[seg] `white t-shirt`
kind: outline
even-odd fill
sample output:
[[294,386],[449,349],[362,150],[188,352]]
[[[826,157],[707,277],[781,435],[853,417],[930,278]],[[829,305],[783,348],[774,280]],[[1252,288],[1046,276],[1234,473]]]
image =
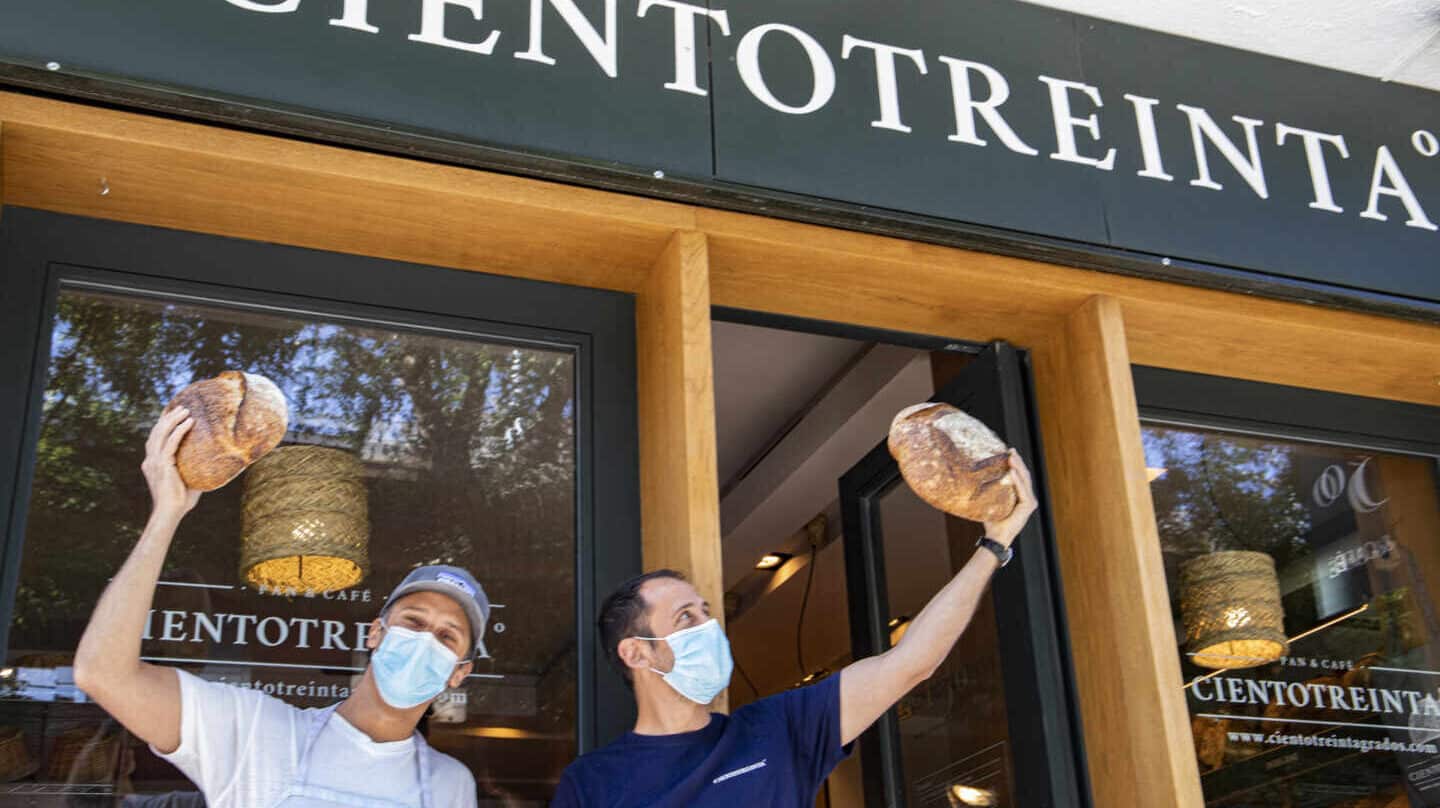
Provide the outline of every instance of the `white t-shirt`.
[[[267,808],[275,804],[295,778],[314,710],[302,710],[259,691],[208,681],[177,669],[181,695],[181,741],[174,753],[160,755],[175,765],[202,790],[210,808]],[[323,728],[312,751],[308,775],[309,784],[420,808],[415,738],[378,744],[335,712]],[[430,750],[432,808],[476,806],[476,786],[471,772],[455,758]]]

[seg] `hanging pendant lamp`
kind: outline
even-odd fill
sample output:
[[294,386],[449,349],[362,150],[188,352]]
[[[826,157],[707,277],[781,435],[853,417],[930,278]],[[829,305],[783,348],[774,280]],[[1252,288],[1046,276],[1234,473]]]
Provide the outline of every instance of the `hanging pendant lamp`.
[[367,495],[358,458],[343,450],[314,446],[285,446],[274,450],[247,470],[243,495],[241,577],[251,586],[299,594],[329,592],[357,585],[369,572],[368,544],[369,532]]
[[1223,551],[1200,556],[1185,562],[1180,569],[1181,612],[1186,636],[1186,650],[1192,662],[1198,666],[1215,669],[1247,668],[1274,662],[1284,656],[1288,649],[1279,584],[1273,559],[1266,553],[1247,551]]

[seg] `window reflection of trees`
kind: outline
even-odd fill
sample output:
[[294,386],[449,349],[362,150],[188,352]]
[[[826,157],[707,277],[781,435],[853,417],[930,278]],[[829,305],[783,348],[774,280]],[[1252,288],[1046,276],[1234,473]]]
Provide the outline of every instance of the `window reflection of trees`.
[[1296,494],[1299,486],[1287,446],[1192,432],[1151,430],[1146,432],[1147,451],[1153,451],[1164,469],[1162,480],[1156,487],[1156,506],[1167,540],[1177,551],[1212,552],[1229,549],[1248,549],[1283,553],[1304,546],[1300,539],[1309,526],[1307,510]]
[[[1168,578],[1178,581],[1178,569],[1181,562],[1202,554],[1227,550],[1251,550],[1271,554],[1280,570],[1311,551],[1304,539],[1311,529],[1310,514],[1298,493],[1301,489],[1291,447],[1242,437],[1171,429],[1147,428],[1143,433],[1147,463],[1159,476],[1151,487]],[[1177,587],[1172,587],[1172,599],[1178,598]]]
[[[567,352],[301,320],[259,312],[178,305],[121,296],[67,291],[60,296],[53,334],[21,578],[14,611],[11,646],[25,648],[72,647],[102,586],[126,556],[146,518],[149,501],[138,469],[146,431],[166,401],[186,383],[235,367],[273,378],[290,400],[293,418],[286,442],[323,444],[354,451],[365,461],[371,495],[373,579],[386,586],[416,563],[452,562],[473,567],[498,601],[537,585],[545,597],[525,596],[525,624],[552,630],[507,642],[506,666],[541,673],[573,646],[574,446],[573,358]],[[166,572],[235,584],[238,559],[239,485],[208,495],[181,531]]]

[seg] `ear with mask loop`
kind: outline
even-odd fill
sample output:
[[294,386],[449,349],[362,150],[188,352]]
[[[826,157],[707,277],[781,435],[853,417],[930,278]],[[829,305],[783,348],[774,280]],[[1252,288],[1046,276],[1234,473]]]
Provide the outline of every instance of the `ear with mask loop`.
[[728,685],[733,669],[733,661],[728,641],[717,620],[711,619],[700,625],[674,632],[666,637],[634,637],[641,640],[664,641],[671,647],[674,663],[670,672],[663,672],[651,667],[651,671],[661,676],[664,681],[684,697],[699,704],[709,704]]

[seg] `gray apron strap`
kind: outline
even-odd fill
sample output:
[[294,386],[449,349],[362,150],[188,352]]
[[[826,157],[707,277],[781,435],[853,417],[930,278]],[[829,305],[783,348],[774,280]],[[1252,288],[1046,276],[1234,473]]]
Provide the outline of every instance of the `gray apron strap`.
[[339,706],[338,703],[325,708],[312,716],[297,768],[296,779],[302,783],[307,783],[310,758],[315,744],[322,730]]

